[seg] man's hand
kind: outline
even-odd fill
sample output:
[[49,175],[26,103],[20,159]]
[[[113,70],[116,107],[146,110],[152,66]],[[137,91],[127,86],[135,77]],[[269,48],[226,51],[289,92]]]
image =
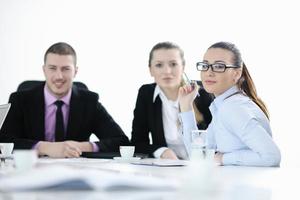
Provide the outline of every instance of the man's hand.
[[92,144],[88,142],[87,142],[66,141],[62,142],[39,142],[37,149],[39,155],[46,155],[53,158],[69,158],[80,157],[81,153],[84,151],[92,151]]
[[174,151],[170,149],[167,149],[162,153],[161,158],[164,159],[169,159],[178,160],[178,158],[174,152]]

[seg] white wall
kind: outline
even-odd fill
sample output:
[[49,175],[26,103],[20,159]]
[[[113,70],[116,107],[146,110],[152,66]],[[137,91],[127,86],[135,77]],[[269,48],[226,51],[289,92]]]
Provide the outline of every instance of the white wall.
[[147,69],[148,54],[153,45],[162,41],[172,41],[178,44],[185,50],[187,62],[187,74],[193,79],[199,78],[199,74],[195,69],[195,62],[202,59],[202,55],[208,46],[217,41],[230,41],[238,45],[258,89],[258,93],[267,104],[270,111],[274,138],[281,148],[283,156],[283,165],[294,164],[300,165],[298,144],[300,131],[298,127],[299,121],[299,89],[296,90],[300,65],[298,60],[299,38],[300,33],[298,20],[300,16],[295,1],[254,0],[248,1],[233,0],[221,1],[212,0],[202,1],[151,0],[147,1],[137,0],[37,0],[0,0],[0,103],[6,103],[10,93],[14,91],[20,82],[27,79],[43,79],[42,69],[43,55],[47,48],[55,42],[62,41],[70,43],[75,49],[78,55],[79,75],[75,78],[86,83],[90,89],[100,94],[100,100],[130,137],[132,114],[139,85],[153,81]]

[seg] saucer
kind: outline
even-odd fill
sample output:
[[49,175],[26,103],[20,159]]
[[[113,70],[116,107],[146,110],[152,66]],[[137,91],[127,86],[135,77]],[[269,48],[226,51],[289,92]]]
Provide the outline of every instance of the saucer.
[[5,159],[13,158],[13,154],[6,155],[0,154],[0,158]]
[[137,161],[141,159],[141,157],[131,157],[127,158],[119,157],[113,157],[114,160],[122,161],[127,162]]

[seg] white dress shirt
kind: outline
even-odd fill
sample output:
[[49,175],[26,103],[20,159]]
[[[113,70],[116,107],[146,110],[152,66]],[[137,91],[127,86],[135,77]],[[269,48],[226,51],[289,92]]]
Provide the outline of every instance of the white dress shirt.
[[[178,100],[174,101],[168,99],[158,85],[157,84],[154,92],[153,101],[154,102],[156,98],[160,98],[162,102],[162,114],[163,126],[164,134],[166,141],[168,147],[169,148],[173,150],[178,157],[184,159],[188,158],[188,156],[183,140],[183,136],[182,131],[181,124],[179,120],[179,105]],[[163,152],[167,149],[166,147],[164,147],[157,149],[154,153],[154,157],[159,158]]]

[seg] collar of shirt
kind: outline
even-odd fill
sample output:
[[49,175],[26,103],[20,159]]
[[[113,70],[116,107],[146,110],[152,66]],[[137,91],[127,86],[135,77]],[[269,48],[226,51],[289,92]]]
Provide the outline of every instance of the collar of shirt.
[[154,92],[153,99],[153,103],[154,103],[158,95],[161,99],[161,100],[169,105],[171,105],[177,109],[179,109],[179,103],[178,99],[175,101],[170,100],[166,97],[164,93],[158,85],[156,85]]
[[238,86],[234,86],[232,87],[227,90],[222,94],[216,97],[210,106],[210,108],[209,106],[211,112],[215,113],[218,109],[222,105],[224,100],[231,95],[239,91],[240,90],[236,87]]
[[[53,94],[51,94],[46,84],[45,83],[44,90],[45,106],[47,107],[53,105],[55,101],[57,101],[58,100]],[[66,95],[60,99],[59,100],[60,100],[64,102],[68,107],[70,103],[72,89],[70,89]]]
[[161,91],[159,86],[157,84],[154,91],[153,99],[153,103],[154,103],[157,97],[160,93]]

